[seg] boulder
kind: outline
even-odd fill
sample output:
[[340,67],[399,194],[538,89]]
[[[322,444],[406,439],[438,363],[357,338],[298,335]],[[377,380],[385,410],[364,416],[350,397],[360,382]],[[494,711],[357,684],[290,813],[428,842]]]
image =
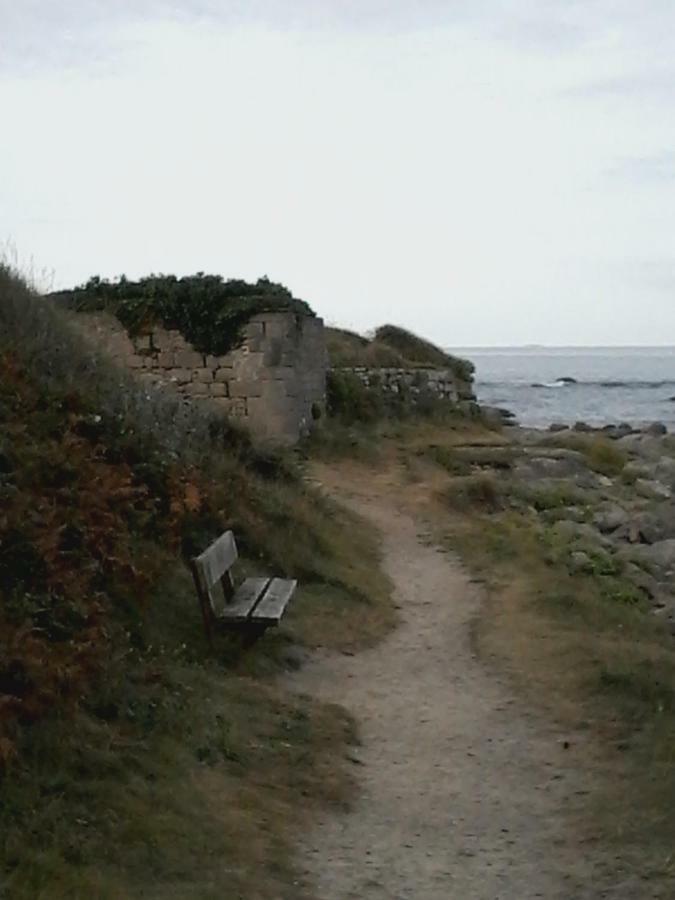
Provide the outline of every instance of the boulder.
[[630,549],[634,558],[640,562],[646,564],[651,570],[665,575],[669,575],[675,571],[675,539],[668,539],[649,545],[637,545]]
[[675,458],[667,456],[662,456],[654,467],[653,471],[654,479],[669,487],[671,490],[675,489]]
[[548,430],[552,433],[557,433],[569,430],[566,424],[555,422],[549,426]]
[[593,570],[593,561],[589,555],[586,552],[579,550],[570,553],[569,567],[570,571],[575,574],[589,572]]
[[622,476],[627,480],[636,480],[639,478],[648,478],[650,474],[650,470],[644,463],[636,461],[628,461],[625,465],[622,471]]
[[658,481],[643,478],[639,478],[635,481],[634,488],[640,497],[650,500],[669,500],[672,496],[672,492],[670,488]]
[[557,511],[559,520],[566,520],[578,523],[582,523],[585,522],[586,514],[582,508],[577,506],[570,506],[561,508]]
[[668,430],[665,424],[661,422],[654,422],[645,429],[645,433],[650,435],[657,436],[662,436],[667,434]]
[[610,503],[600,509],[593,518],[593,525],[603,534],[607,534],[615,531],[623,526],[627,526],[630,519],[630,514],[622,507],[617,504]]
[[613,424],[604,426],[602,430],[605,435],[611,439],[618,440],[629,435],[636,433],[636,431],[629,423],[621,423],[617,425]]
[[481,406],[480,409],[481,414],[488,423],[496,425],[515,425],[515,414],[509,410],[504,408],[492,406]]
[[657,598],[660,592],[660,585],[657,579],[643,569],[629,561],[624,567],[623,572],[623,577],[629,581],[636,587],[641,590],[651,599]]
[[576,421],[573,427],[573,431],[584,433],[592,432],[594,429],[587,423],[583,421]]
[[552,528],[553,534],[570,542],[581,541],[595,545],[597,547],[602,547],[606,548],[611,546],[611,542],[590,524],[568,520],[559,520]]
[[648,434],[642,433],[633,433],[619,439],[617,442],[621,448],[628,452],[649,459],[661,458],[663,450],[663,438]]
[[611,534],[612,539],[616,541],[625,541],[630,543],[649,544],[654,544],[668,539],[675,538],[675,507],[671,504],[662,504],[653,509],[635,513],[631,515],[628,521]]

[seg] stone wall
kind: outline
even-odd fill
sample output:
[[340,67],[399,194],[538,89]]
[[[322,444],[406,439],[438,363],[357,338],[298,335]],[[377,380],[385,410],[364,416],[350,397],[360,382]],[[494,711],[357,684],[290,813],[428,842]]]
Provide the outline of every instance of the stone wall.
[[119,364],[133,370],[139,377],[174,387],[190,402],[207,402],[244,424],[256,440],[290,445],[311,431],[316,416],[324,411],[327,360],[322,319],[283,312],[261,313],[252,318],[246,326],[241,346],[223,356],[205,355],[196,351],[179,332],[156,325],[131,339],[121,322],[108,313],[79,313],[72,313],[73,321],[82,334]]
[[412,405],[431,399],[439,400],[458,405],[475,401],[472,382],[460,379],[452,369],[418,368],[413,369],[353,367],[336,369],[333,371],[348,373],[358,378],[365,387],[388,394],[405,396]]

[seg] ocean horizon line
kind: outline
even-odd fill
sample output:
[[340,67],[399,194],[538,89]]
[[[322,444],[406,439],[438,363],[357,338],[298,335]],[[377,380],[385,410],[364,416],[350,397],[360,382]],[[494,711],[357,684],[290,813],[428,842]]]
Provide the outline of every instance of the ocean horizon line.
[[530,352],[551,351],[573,352],[598,351],[675,351],[675,344],[664,344],[660,345],[654,344],[612,345],[559,345],[537,344],[525,344],[521,345],[468,345],[444,346],[445,351],[453,353],[469,351],[473,352],[504,351],[502,352],[526,351]]

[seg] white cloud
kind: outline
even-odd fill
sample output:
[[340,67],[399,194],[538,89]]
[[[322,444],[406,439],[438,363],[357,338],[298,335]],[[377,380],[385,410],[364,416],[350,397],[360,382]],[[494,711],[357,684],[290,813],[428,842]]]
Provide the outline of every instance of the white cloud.
[[285,282],[331,320],[363,329],[392,318],[448,344],[583,343],[659,342],[675,332],[675,306],[650,274],[649,260],[662,267],[674,258],[675,190],[667,178],[675,136],[664,93],[648,90],[649,102],[635,102],[630,86],[666,83],[666,23],[675,23],[675,11],[656,1],[638,17],[632,4],[618,0],[506,0],[482,4],[353,2],[141,3],[12,3],[0,0],[3,117],[10,126],[0,142],[0,238],[13,237],[21,250],[56,272],[59,285],[81,280],[93,273],[216,270],[228,276],[269,276]]

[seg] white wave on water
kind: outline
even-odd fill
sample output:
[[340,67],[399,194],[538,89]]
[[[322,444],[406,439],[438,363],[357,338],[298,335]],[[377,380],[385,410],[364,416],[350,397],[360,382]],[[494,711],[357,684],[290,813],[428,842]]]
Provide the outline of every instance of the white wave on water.
[[541,348],[458,351],[476,364],[476,389],[479,400],[488,405],[503,406],[513,411],[520,422],[528,425],[545,426],[554,422],[572,423],[580,419],[594,425],[625,422],[637,425],[659,420],[675,430],[675,348]]

